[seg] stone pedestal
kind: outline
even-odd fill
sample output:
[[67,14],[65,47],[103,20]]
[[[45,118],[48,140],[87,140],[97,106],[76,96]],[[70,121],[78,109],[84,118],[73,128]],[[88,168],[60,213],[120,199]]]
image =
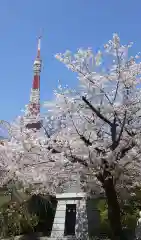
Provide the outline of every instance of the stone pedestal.
[[[85,194],[83,193],[63,193],[61,194],[57,194],[56,196],[58,203],[57,207],[54,221],[51,236],[51,238],[58,239],[76,239],[87,240],[88,238],[88,225],[86,209],[86,205]],[[69,223],[70,219],[66,219],[66,218],[71,215],[66,215],[66,211],[68,208],[69,206],[71,209],[71,204],[76,211],[72,214],[74,220],[74,214],[75,214],[74,230],[74,234],[72,235],[67,235],[66,226],[66,222]]]

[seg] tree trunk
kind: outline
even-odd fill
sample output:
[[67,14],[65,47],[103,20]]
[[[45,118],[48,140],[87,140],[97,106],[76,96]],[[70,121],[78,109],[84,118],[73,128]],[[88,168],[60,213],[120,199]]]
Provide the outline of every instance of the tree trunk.
[[110,224],[112,232],[112,240],[126,240],[125,236],[123,236],[123,232],[121,224],[120,209],[119,203],[117,197],[116,191],[113,183],[113,179],[111,178],[107,178],[106,180],[105,178],[103,185],[105,192],[107,200],[108,208],[108,217]]

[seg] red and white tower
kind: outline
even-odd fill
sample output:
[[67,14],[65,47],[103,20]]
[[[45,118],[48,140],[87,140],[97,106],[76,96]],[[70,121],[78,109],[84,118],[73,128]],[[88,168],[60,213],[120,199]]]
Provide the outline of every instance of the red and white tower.
[[33,69],[34,75],[32,87],[30,97],[30,101],[27,107],[27,110],[25,118],[26,118],[26,127],[29,128],[33,128],[40,129],[41,127],[41,121],[39,120],[40,114],[40,81],[41,63],[42,63],[40,53],[41,37],[39,37],[38,42],[37,54],[36,58],[34,62]]

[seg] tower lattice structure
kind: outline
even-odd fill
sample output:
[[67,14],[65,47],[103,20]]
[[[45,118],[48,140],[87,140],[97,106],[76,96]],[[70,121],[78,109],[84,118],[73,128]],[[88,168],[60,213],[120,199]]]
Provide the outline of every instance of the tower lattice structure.
[[41,66],[42,64],[40,52],[41,48],[41,37],[39,37],[38,42],[37,55],[33,65],[33,71],[34,75],[33,80],[31,91],[29,104],[27,106],[25,117],[26,126],[27,128],[31,128],[40,129],[41,128],[40,113],[40,80]]

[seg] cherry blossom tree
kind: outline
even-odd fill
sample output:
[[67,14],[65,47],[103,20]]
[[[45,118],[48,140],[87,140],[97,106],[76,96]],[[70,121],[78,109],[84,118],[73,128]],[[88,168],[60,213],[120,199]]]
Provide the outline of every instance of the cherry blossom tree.
[[[51,140],[49,136],[46,133],[47,130],[42,132],[34,129],[28,129],[25,125],[24,118],[20,117],[13,123],[7,125],[9,130],[10,140],[2,142],[4,143],[0,145],[0,187],[11,185],[11,183],[15,185],[16,182],[20,182],[24,189],[28,189],[35,194],[35,193],[55,195],[58,188],[62,191],[62,184],[69,178],[68,174],[60,178],[60,174],[62,171],[62,166],[66,161],[63,153],[61,152],[53,151],[50,146]],[[71,179],[71,173],[70,176]]]
[[125,45],[121,45],[120,39],[118,35],[114,34],[112,39],[104,47],[103,51],[99,51],[95,55],[90,47],[87,50],[79,49],[77,53],[73,55],[69,50],[62,54],[57,54],[56,58],[66,65],[71,71],[77,73],[79,84],[77,90],[72,90],[67,87],[62,88],[61,84],[55,94],[56,97],[54,103],[46,103],[46,107],[50,110],[50,114],[56,119],[60,120],[62,129],[55,138],[55,142],[52,146],[57,152],[62,151],[67,158],[70,166],[74,166],[81,174],[81,183],[84,188],[93,192],[99,190],[104,192],[107,199],[108,207],[108,216],[113,234],[113,239],[121,239],[122,231],[120,212],[120,208],[118,200],[118,196],[124,193],[133,193],[134,187],[140,185],[141,177],[141,119],[141,92],[140,87],[141,77],[141,70],[140,53],[134,57],[130,56],[129,53],[132,43]]

